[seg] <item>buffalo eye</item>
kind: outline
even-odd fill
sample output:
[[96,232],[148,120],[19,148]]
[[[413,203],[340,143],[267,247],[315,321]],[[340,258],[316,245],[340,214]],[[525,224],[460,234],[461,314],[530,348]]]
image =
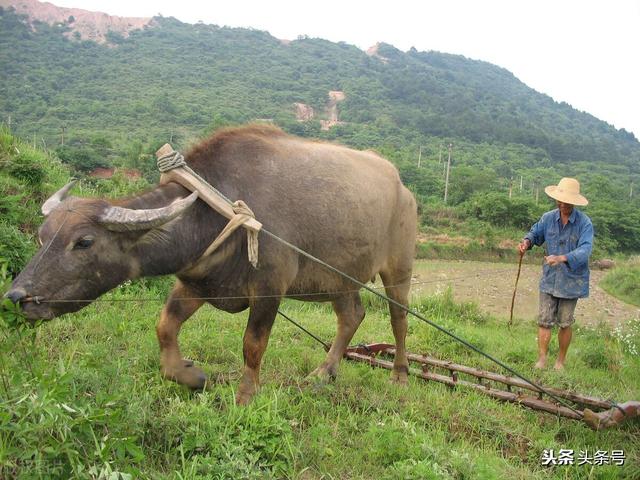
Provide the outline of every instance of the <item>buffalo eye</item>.
[[91,247],[93,245],[94,241],[93,237],[87,236],[88,237],[79,238],[81,239],[77,240],[73,247],[74,250],[78,250],[87,249]]

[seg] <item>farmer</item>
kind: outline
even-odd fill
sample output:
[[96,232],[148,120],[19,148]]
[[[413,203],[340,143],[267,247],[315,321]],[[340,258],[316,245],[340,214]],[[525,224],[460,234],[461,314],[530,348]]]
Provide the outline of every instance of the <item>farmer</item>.
[[556,201],[557,209],[544,213],[518,246],[518,251],[522,255],[534,245],[541,245],[546,242],[546,254],[544,258],[543,275],[540,284],[540,294],[538,328],[538,358],[535,368],[542,369],[546,362],[552,327],[558,325],[559,353],[554,368],[561,371],[564,367],[566,356],[572,337],[572,325],[574,321],[574,312],[578,298],[587,298],[589,290],[589,257],[592,251],[593,233],[592,223],[590,217],[573,207],[588,205],[588,200],[580,194],[580,184],[575,178],[562,178],[557,186],[553,185],[545,188],[545,193]]

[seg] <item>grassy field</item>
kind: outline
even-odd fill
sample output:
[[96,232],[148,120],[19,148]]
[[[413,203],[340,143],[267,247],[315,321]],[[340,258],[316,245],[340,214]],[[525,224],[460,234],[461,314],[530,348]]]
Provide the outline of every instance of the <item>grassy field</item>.
[[602,284],[603,288],[609,293],[626,302],[636,306],[640,306],[640,257],[635,256],[622,265],[617,267],[606,276]]
[[[640,424],[636,421],[611,431],[593,432],[581,423],[498,402],[476,393],[412,379],[406,388],[388,383],[389,372],[343,361],[338,379],[326,387],[305,386],[302,379],[323,360],[323,350],[315,341],[281,318],[276,321],[263,364],[261,390],[249,407],[234,406],[234,390],[242,368],[242,338],[247,312],[235,316],[204,307],[186,323],[181,336],[183,353],[203,367],[215,382],[210,391],[196,394],[160,378],[154,327],[162,301],[127,301],[134,298],[165,298],[169,279],[123,286],[84,310],[30,330],[3,329],[0,340],[0,478],[123,478],[206,479],[210,478],[503,479],[595,479],[640,478]],[[577,330],[567,371],[534,373],[531,366],[535,357],[535,329],[533,322],[516,324],[510,331],[504,328],[505,319],[486,316],[473,304],[455,304],[447,293],[415,299],[413,306],[428,317],[542,383],[618,400],[640,399],[639,329],[615,333],[605,328]],[[489,363],[417,319],[410,319],[409,350],[493,370]],[[541,466],[544,449],[584,451],[625,450],[625,465]],[[324,339],[330,340],[335,332],[335,319],[329,306],[286,301],[281,308]],[[366,294],[367,316],[353,343],[393,341],[385,305]],[[558,353],[555,340],[550,353]]]

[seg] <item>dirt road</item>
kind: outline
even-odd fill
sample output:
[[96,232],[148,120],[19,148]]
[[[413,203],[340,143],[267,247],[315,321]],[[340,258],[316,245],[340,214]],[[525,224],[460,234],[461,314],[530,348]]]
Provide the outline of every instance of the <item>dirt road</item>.
[[[460,301],[475,301],[482,310],[496,316],[508,319],[517,269],[517,256],[512,264],[463,261],[417,261],[415,265],[412,294],[431,294],[445,290],[450,284],[455,300]],[[606,322],[614,326],[640,316],[640,308],[625,303],[608,294],[597,285],[605,275],[604,271],[591,270],[590,298],[579,300],[576,310],[576,321],[580,324],[595,324]],[[514,321],[531,321],[536,317],[538,308],[538,285],[542,269],[541,265],[523,265],[518,287],[514,311]]]

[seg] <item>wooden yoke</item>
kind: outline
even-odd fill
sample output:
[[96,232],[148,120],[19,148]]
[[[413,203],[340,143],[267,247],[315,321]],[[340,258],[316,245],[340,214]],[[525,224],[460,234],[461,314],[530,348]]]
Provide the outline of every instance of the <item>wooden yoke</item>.
[[[223,198],[210,188],[209,184],[192,175],[184,168],[178,167],[161,174],[160,183],[162,185],[171,182],[177,183],[189,190],[198,192],[199,198],[206,202],[213,209],[230,220],[237,215],[230,204]],[[249,218],[244,222],[243,226],[249,230],[257,232],[262,228],[262,224],[254,218]],[[156,158],[158,159],[173,152],[175,150],[167,143],[162,146],[156,153]]]

